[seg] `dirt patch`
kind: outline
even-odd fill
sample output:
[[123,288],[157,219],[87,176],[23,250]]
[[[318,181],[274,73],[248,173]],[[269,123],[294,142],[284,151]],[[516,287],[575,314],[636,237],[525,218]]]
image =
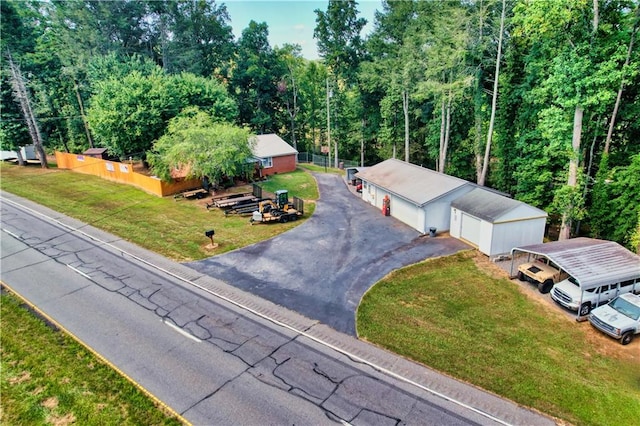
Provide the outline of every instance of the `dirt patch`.
[[13,385],[23,383],[30,380],[31,376],[30,372],[24,371],[26,372],[22,372],[19,376],[13,377],[9,379],[9,383]]
[[54,415],[48,416],[47,421],[51,424],[55,426],[64,426],[68,425],[73,424],[77,421],[75,417],[72,413],[68,413],[63,416]]
[[59,402],[57,398],[55,397],[49,397],[42,402],[42,406],[51,410],[55,409],[58,406]]

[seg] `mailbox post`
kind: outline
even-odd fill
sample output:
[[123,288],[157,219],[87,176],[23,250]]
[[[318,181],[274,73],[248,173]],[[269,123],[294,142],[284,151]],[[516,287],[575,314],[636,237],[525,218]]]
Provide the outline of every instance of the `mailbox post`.
[[214,248],[218,245],[214,244],[213,237],[215,233],[216,232],[212,229],[210,230],[205,231],[205,236],[210,238],[211,241],[210,248]]

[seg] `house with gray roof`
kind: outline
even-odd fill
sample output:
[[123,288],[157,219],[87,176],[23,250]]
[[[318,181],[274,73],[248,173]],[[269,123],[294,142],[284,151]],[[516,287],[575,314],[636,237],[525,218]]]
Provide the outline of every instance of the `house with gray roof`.
[[298,151],[277,135],[275,134],[256,135],[252,148],[252,152],[254,156],[261,164],[261,174],[264,176],[295,171],[297,164],[297,157]]
[[478,187],[451,202],[450,230],[451,236],[461,239],[477,248],[481,252],[491,257],[508,253],[515,247],[542,243],[548,214],[542,210],[483,188]]
[[396,159],[389,159],[357,173],[355,177],[362,180],[362,199],[382,210],[384,197],[389,196],[390,215],[425,234],[433,228],[437,231],[448,231],[450,224],[451,202],[476,188],[477,185],[464,180]]

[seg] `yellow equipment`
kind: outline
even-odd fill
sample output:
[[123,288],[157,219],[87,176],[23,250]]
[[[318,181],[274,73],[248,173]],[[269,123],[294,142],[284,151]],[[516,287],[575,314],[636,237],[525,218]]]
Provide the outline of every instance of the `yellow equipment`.
[[293,203],[289,202],[287,190],[279,190],[274,194],[276,195],[275,200],[265,200],[260,202],[258,206],[259,210],[254,212],[251,219],[251,223],[260,222],[264,223],[266,222],[277,221],[281,223],[285,223],[289,221],[296,221],[303,213],[303,201],[295,197],[294,196]]

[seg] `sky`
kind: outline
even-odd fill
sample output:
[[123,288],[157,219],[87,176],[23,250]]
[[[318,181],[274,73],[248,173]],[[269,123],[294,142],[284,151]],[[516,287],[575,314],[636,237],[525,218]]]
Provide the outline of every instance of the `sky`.
[[[225,4],[231,20],[234,35],[237,40],[251,20],[267,23],[269,32],[269,40],[271,47],[280,47],[286,43],[299,44],[302,48],[302,56],[307,59],[318,59],[319,57],[313,33],[316,23],[316,15],[313,10],[319,9],[326,12],[329,0],[219,0],[216,4]],[[382,10],[381,0],[359,0],[357,8],[359,12],[358,16],[367,19],[367,23],[360,36],[365,37],[373,30],[374,14],[375,10]]]

